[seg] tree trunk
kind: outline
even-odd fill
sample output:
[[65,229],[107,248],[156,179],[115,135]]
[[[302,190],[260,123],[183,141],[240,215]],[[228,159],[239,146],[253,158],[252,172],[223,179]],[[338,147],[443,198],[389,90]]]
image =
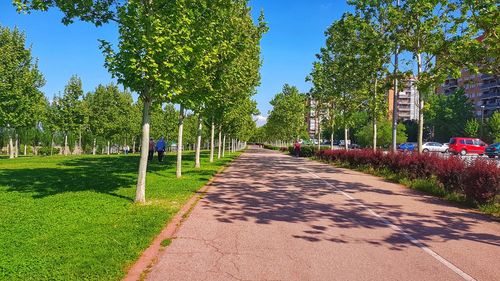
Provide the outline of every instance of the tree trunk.
[[65,133],[64,142],[64,155],[67,156],[69,151],[67,150],[69,150],[68,143],[68,138],[67,133]]
[[94,138],[93,141],[93,145],[92,154],[95,155],[96,155],[96,138]]
[[14,154],[15,158],[18,158],[19,154],[19,137],[17,133],[15,136],[16,137],[15,142],[15,147]]
[[[418,105],[419,110],[418,117],[419,115],[418,128],[418,140],[417,138],[418,144],[418,153],[422,153],[423,137],[423,125],[424,119],[423,112],[424,102],[422,96],[423,96],[421,92],[418,92],[419,100],[419,107]],[[422,64],[421,55],[419,52],[417,55],[417,79],[419,79],[422,71]],[[418,91],[418,88],[416,88],[416,91]]]
[[[398,79],[397,75],[399,70],[399,46],[397,40],[396,42],[396,46],[394,54],[395,54],[394,59],[394,67],[393,74],[394,78],[393,101],[393,105],[392,128],[392,145],[391,147],[393,152],[397,152],[397,137],[398,115],[398,102],[399,96],[398,83]],[[398,5],[399,7],[399,3],[398,1]]]
[[136,142],[135,137],[133,141],[132,153],[133,153],[137,152],[135,150]]
[[221,157],[221,147],[222,143],[221,145],[222,139],[222,130],[221,125],[219,125],[218,134],[218,155],[217,159],[220,159]]
[[27,146],[25,143],[24,148],[24,150],[23,155],[26,156],[27,154]]
[[211,131],[210,148],[210,158],[209,160],[211,164],[214,160],[214,148],[215,150],[214,144],[215,126],[213,121],[212,119],[211,127]]
[[418,141],[418,146],[419,152],[420,154],[423,150],[423,141],[424,121],[424,116],[423,112],[424,106],[424,101],[420,96],[420,92],[419,94],[419,115],[418,113],[419,118],[419,122]]
[[182,105],[181,104],[179,114],[178,135],[177,154],[177,158],[176,177],[181,179],[182,175],[182,152],[183,146],[182,148],[183,142],[183,131],[184,113],[184,109]]
[[345,141],[344,146],[345,150],[348,150],[349,149],[348,144],[348,130],[347,126],[344,126],[344,143]]
[[377,86],[378,80],[379,79],[375,78],[374,95],[373,114],[373,150],[376,151],[377,149],[377,106]]
[[78,149],[79,148],[78,154],[81,155],[83,151],[82,146],[82,133],[80,128],[79,133]]
[[318,124],[317,122],[318,130],[318,137],[317,135],[318,143],[318,151],[320,151],[321,147],[321,128],[319,116],[318,117]]
[[200,113],[198,116],[197,140],[195,155],[195,168],[200,168],[201,166],[200,156],[201,152],[201,148],[202,132],[202,117]]
[[332,150],[334,149],[333,145],[334,141],[334,134],[332,129],[332,132],[330,136],[330,140],[331,144],[330,145],[330,149]]
[[51,134],[51,149],[50,153],[51,157],[53,155],[54,141],[54,134]]
[[107,155],[110,155],[110,142],[108,139],[107,146]]
[[225,157],[226,139],[226,135],[224,133],[223,139],[222,146],[223,144],[222,151],[222,157]]
[[15,157],[14,153],[14,149],[13,140],[11,135],[9,135],[9,158],[12,159]]
[[138,178],[136,188],[136,193],[135,202],[140,203],[145,203],[145,193],[146,177],[148,160],[149,142],[150,120],[150,112],[151,102],[148,98],[143,104],[142,130],[141,152],[140,159],[138,174]]

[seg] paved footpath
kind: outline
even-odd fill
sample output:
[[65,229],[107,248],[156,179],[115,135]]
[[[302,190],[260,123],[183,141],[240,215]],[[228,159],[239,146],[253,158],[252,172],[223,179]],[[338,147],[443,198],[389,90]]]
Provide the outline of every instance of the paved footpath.
[[237,160],[218,178],[181,227],[172,243],[161,255],[146,280],[500,280],[500,222],[450,205],[439,200],[362,173],[336,168],[317,162],[295,158],[262,149],[250,149]]

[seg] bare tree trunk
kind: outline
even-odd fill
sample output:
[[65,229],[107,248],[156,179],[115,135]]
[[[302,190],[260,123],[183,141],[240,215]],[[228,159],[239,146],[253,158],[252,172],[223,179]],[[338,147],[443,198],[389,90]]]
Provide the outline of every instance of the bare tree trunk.
[[14,154],[15,158],[18,158],[19,154],[19,138],[17,133],[16,132],[15,139],[15,147]]
[[201,152],[201,148],[202,132],[202,117],[200,113],[198,116],[197,140],[195,155],[195,168],[200,168],[201,166],[200,156]]
[[51,157],[53,155],[54,141],[54,135],[52,132],[51,137],[51,149],[50,153]]
[[219,125],[218,134],[218,155],[217,159],[220,159],[221,157],[221,147],[222,143],[221,145],[222,139],[222,130],[221,125]]
[[135,202],[139,203],[143,203],[146,201],[145,197],[145,193],[146,177],[148,160],[149,142],[150,120],[150,112],[151,102],[149,99],[144,101],[143,106],[142,130],[141,153],[139,167],[137,184],[136,189],[136,193]]
[[107,146],[107,155],[110,155],[110,142],[108,139]]
[[178,132],[177,157],[176,177],[181,179],[182,175],[182,163],[183,137],[183,133],[184,113],[184,109],[182,105],[180,107],[179,117]]
[[378,80],[379,79],[375,78],[374,97],[373,117],[373,150],[376,151],[377,149],[377,86]]
[[93,145],[92,154],[95,155],[96,155],[96,138],[94,138],[93,141]]
[[211,164],[214,160],[214,148],[215,150],[214,144],[215,126],[213,121],[212,119],[211,127],[211,131],[210,148],[210,158],[209,160]]
[[[423,113],[424,101],[422,97],[422,93],[418,92],[419,99],[419,103],[418,106],[419,110],[418,117],[419,115],[418,128],[418,140],[417,138],[418,144],[418,153],[422,153],[423,139],[423,128],[424,118]],[[419,52],[417,55],[417,79],[419,79],[421,74],[422,66],[421,54]],[[416,90],[418,91],[418,87]]]
[[321,149],[321,128],[319,116],[318,117],[318,124],[317,122],[318,130],[318,137],[317,135],[318,141],[318,151],[322,150]]
[[226,136],[224,133],[223,139],[222,146],[223,144],[222,151],[222,157],[225,157],[225,153],[226,141]]
[[344,126],[344,147],[347,151],[349,149],[348,144],[348,130],[347,126]]
[[25,143],[24,148],[24,150],[23,155],[26,156],[27,154],[27,146]]
[[[393,152],[397,152],[397,137],[398,115],[398,102],[399,96],[398,81],[398,77],[397,77],[399,69],[399,53],[400,49],[399,47],[399,43],[396,36],[395,44],[394,57],[394,65],[393,74],[394,78],[393,101],[393,105],[392,128],[392,143],[391,147]],[[399,7],[399,0],[397,0],[397,7]]]
[[332,129],[332,132],[330,136],[330,140],[331,144],[330,145],[330,149],[333,150],[334,146],[333,148],[334,138],[334,134]]
[[132,151],[135,155],[136,150],[135,152],[136,141],[134,137],[133,144]]
[[79,150],[78,153],[79,155],[83,153],[82,144],[82,133],[80,128],[79,133],[79,137],[78,146]]
[[68,142],[68,138],[67,133],[65,133],[64,142],[64,155],[67,156],[69,152],[68,149],[69,151]]
[[11,159],[15,158],[14,147],[13,142],[12,135],[9,135],[9,158]]
[[418,141],[418,145],[419,153],[422,153],[423,149],[423,141],[424,121],[424,116],[423,112],[424,108],[424,101],[422,97],[420,96],[420,92],[419,95],[419,115],[418,113],[419,119],[419,124]]

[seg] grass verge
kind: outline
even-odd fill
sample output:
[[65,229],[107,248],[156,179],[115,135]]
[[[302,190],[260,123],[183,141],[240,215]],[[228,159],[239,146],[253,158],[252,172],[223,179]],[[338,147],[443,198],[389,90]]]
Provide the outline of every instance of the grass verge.
[[118,280],[123,277],[127,269],[149,245],[154,238],[189,198],[222,168],[240,154],[236,152],[210,164],[207,153],[202,153],[202,169],[194,169],[194,153],[187,153],[183,159],[183,179],[175,179],[175,155],[168,155],[164,163],[151,162],[148,168],[146,195],[148,203],[144,205],[133,204],[139,156],[78,156],[30,157],[0,160],[0,263],[0,280]]

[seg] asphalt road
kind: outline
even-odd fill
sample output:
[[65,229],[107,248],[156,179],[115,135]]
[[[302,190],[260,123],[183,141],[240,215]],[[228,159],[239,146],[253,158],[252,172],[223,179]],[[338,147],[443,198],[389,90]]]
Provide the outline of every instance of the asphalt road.
[[250,149],[218,178],[181,227],[171,245],[167,247],[149,273],[146,280],[500,280],[500,222],[468,210],[455,207],[440,200],[366,174],[332,167],[328,165],[304,159],[293,158],[279,153],[260,149]]

